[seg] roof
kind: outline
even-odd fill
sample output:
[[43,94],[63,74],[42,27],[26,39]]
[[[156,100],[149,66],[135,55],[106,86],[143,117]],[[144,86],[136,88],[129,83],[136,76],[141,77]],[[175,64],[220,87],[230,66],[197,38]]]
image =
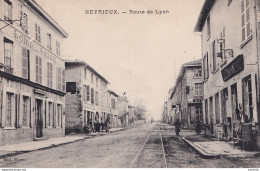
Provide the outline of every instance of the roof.
[[36,12],[45,20],[56,30],[65,38],[69,37],[68,36],[68,32],[67,34],[62,27],[47,13],[35,0],[23,0]]
[[116,96],[117,97],[119,97],[119,95],[112,90],[108,90],[108,92]]
[[110,83],[106,80],[108,79],[106,79],[93,68],[84,61],[76,60],[65,60],[65,65],[78,65],[85,66],[87,68],[94,74],[100,78],[104,81],[109,84]]
[[197,22],[194,29],[194,32],[201,32],[204,25],[207,17],[211,9],[215,2],[215,0],[205,0],[199,16],[197,20]]
[[170,99],[171,99],[176,90],[177,87],[183,76],[185,72],[186,68],[193,67],[201,67],[202,63],[202,59],[200,59],[192,61],[182,64],[181,69],[175,82],[175,84],[172,90],[172,95],[171,93]]

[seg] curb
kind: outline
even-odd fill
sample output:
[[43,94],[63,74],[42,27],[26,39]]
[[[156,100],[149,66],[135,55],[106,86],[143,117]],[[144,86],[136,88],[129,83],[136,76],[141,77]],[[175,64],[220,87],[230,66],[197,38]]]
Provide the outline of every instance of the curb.
[[203,149],[199,147],[192,142],[188,140],[184,137],[181,139],[187,144],[197,151],[200,155],[201,156],[204,158],[216,158],[220,157],[220,155],[215,153],[208,153]]
[[[6,154],[0,155],[0,159],[4,159],[4,158],[16,156],[21,154],[30,153],[28,152],[38,151],[42,150],[49,149],[56,147],[57,147],[68,144],[73,143],[75,142],[84,140],[89,139],[96,137],[99,135],[95,135],[93,136],[89,135],[72,141],[65,142],[58,144],[53,144],[40,148],[31,150],[21,151],[11,151],[11,152]],[[109,133],[113,133],[125,130],[126,129],[119,129],[121,130],[112,131]],[[100,134],[99,136],[103,136],[108,134],[107,133],[105,134]]]

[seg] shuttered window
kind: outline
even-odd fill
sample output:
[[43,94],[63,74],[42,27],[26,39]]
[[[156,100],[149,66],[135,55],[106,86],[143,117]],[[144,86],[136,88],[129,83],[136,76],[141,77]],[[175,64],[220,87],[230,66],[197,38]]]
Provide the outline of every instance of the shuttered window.
[[242,32],[242,42],[244,41],[251,36],[251,32],[250,19],[250,1],[248,0],[241,0],[241,16]]
[[94,90],[95,89],[91,88],[91,104],[94,104]]
[[90,101],[90,87],[89,86],[85,87],[87,88],[87,101]]
[[12,3],[8,0],[4,0],[4,19],[7,21],[11,21],[12,19]]
[[37,24],[35,24],[35,39],[39,42],[41,42],[41,30],[39,25]]
[[53,67],[52,63],[48,62],[47,63],[47,85],[48,87],[52,87],[53,83],[52,85],[53,80],[52,82],[53,78]]
[[58,41],[56,41],[56,53],[59,57],[60,55],[60,42]]
[[22,48],[22,77],[28,79],[29,79],[29,50],[25,49],[27,48]]
[[66,91],[66,87],[65,74],[65,70],[62,70],[62,91],[66,92],[64,91]]
[[61,92],[61,78],[62,80],[61,73],[61,68],[57,67],[56,73],[57,75],[57,81],[56,79],[57,83],[57,90],[60,90]]
[[36,56],[36,82],[42,84],[42,58],[40,57]]

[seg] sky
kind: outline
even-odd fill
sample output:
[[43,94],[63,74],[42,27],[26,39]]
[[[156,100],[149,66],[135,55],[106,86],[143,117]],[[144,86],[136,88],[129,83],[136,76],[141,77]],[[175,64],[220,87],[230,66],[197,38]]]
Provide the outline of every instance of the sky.
[[[170,88],[174,86],[176,78],[183,63],[201,58],[201,37],[193,32],[198,17],[203,4],[205,0],[103,0],[34,0],[69,34],[69,38],[65,39],[62,47],[64,59],[77,59],[85,61],[110,82],[109,88],[121,95],[125,92],[132,106],[138,101],[142,100],[151,116],[156,119],[161,119],[163,103],[167,98],[167,94]],[[85,10],[117,10],[117,14],[86,14]],[[165,11],[165,14],[155,14],[155,10],[160,11]],[[130,14],[130,10],[136,11],[136,14]],[[137,14],[140,10],[145,12],[145,14]],[[153,11],[153,14],[147,14],[147,10]]]

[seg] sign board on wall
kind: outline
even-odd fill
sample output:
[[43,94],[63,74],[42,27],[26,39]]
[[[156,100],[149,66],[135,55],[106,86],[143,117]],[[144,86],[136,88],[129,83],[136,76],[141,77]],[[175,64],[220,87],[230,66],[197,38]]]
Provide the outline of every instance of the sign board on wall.
[[242,54],[238,56],[230,63],[221,71],[222,75],[224,81],[227,81],[228,80],[239,73],[244,70],[244,61],[243,54]]

